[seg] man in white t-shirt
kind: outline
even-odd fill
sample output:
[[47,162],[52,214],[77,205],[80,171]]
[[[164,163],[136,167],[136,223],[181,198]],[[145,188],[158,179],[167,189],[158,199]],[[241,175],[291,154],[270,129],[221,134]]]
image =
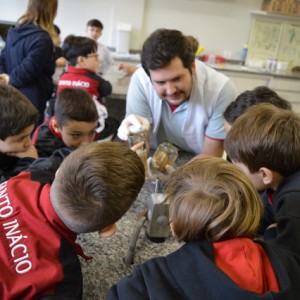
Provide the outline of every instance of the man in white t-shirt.
[[114,61],[111,54],[110,50],[103,44],[99,42],[98,41],[102,34],[103,29],[103,25],[102,22],[96,19],[92,19],[88,21],[86,31],[87,36],[97,42],[97,52],[99,56],[100,61],[99,70],[100,73],[105,74],[110,67],[114,65]]
[[129,133],[128,126],[133,125],[149,132],[151,148],[155,149],[164,140],[169,140],[182,149],[195,154],[207,154],[221,157],[223,153],[223,141],[226,135],[223,113],[226,108],[236,97],[236,91],[231,81],[224,75],[207,66],[195,58],[192,48],[184,35],[179,30],[158,29],[152,33],[143,46],[141,56],[142,66],[132,76],[127,96],[126,111],[126,117],[119,128],[118,137],[126,140]]

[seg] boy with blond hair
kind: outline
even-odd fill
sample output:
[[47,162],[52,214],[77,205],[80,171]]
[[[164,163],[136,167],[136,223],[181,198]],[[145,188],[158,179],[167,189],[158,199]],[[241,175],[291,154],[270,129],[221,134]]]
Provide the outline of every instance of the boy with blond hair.
[[[175,299],[234,300],[246,300],[275,299],[279,300],[298,299],[300,294],[299,280],[300,280],[299,256],[292,252],[286,250],[280,242],[274,244],[253,240],[257,230],[262,212],[262,204],[260,198],[253,185],[244,173],[237,167],[223,159],[210,157],[196,160],[177,169],[171,176],[166,186],[165,192],[170,206],[169,211],[170,224],[173,235],[185,243],[181,248],[165,257],[154,258],[134,268],[132,276],[126,277],[110,289],[107,299],[158,299],[171,300]],[[299,218],[296,226],[300,226]]]

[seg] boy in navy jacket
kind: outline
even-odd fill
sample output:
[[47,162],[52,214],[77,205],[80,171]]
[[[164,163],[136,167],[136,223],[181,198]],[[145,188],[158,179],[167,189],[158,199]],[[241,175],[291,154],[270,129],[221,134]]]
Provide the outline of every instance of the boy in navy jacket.
[[240,167],[252,181],[258,191],[264,193],[265,204],[271,206],[273,210],[274,220],[265,217],[263,223],[264,239],[275,238],[288,249],[300,255],[300,234],[298,229],[300,217],[300,188],[299,184],[300,180],[300,117],[295,113],[285,109],[281,109],[269,104],[259,104],[249,108],[242,116],[235,121],[225,140],[225,150],[233,163]]
[[40,157],[50,157],[55,150],[66,147],[73,149],[77,148],[82,145],[86,144],[98,139],[100,137],[96,132],[98,121],[98,113],[94,102],[89,94],[84,89],[78,88],[65,88],[59,92],[57,99],[55,102],[55,114],[47,120],[35,130],[33,137],[33,141]]
[[38,118],[38,111],[30,101],[20,92],[15,88],[9,85],[4,85],[0,84],[0,163],[0,183],[16,175],[27,168],[39,156],[35,148],[32,144],[30,136]]
[[[178,250],[165,257],[154,258],[134,268],[132,275],[123,279],[110,289],[108,299],[126,299],[203,300],[257,300],[262,299],[295,300],[300,298],[300,288],[299,283],[300,277],[299,256],[288,250],[280,240],[268,243],[252,240],[255,236],[263,210],[260,198],[253,185],[244,173],[237,167],[223,159],[210,157],[196,160],[177,169],[171,176],[167,184],[165,192],[169,203],[169,219],[172,232],[179,240],[187,243]],[[295,225],[300,226],[300,220],[296,218]]]

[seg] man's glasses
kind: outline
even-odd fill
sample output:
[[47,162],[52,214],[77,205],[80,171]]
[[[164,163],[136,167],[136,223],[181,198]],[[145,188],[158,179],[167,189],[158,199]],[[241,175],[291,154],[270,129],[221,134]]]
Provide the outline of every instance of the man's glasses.
[[92,57],[93,57],[97,59],[99,59],[99,54],[97,53],[93,53],[91,54],[87,54],[86,57],[89,57],[87,58]]

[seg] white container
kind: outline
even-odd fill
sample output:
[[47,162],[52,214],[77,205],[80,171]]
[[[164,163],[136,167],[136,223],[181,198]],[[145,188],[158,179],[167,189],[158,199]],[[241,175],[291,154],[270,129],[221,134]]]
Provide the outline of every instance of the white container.
[[285,72],[288,68],[288,62],[286,61],[278,61],[276,67],[276,71]]
[[130,35],[132,27],[131,24],[119,23],[117,27],[117,36],[116,51],[117,53],[128,54],[129,52]]

